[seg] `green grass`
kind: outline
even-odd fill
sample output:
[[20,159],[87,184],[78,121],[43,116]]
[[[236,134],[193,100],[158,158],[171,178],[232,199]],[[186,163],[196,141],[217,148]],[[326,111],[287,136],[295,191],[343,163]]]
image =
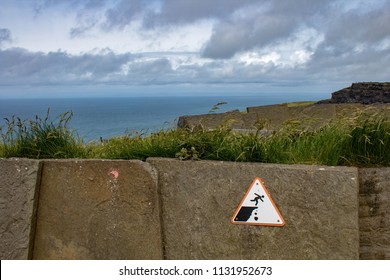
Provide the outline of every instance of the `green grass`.
[[2,142],[0,145],[0,157],[23,157],[40,159],[41,158],[64,158],[87,157],[87,150],[82,143],[72,131],[68,128],[68,124],[72,116],[71,112],[64,113],[59,116],[54,121],[50,120],[49,115],[50,111],[48,110],[45,119],[42,119],[37,116],[34,120],[22,120],[15,116],[10,119],[5,119],[6,123],[0,130],[0,135]]
[[148,135],[137,133],[107,140],[103,143],[94,143],[84,144],[68,126],[72,113],[64,113],[52,121],[49,117],[49,112],[45,119],[35,118],[35,120],[23,121],[16,117],[6,121],[6,125],[1,129],[0,157],[23,157],[39,159],[46,158],[90,158],[113,159],[137,159],[144,160],[149,157],[163,157],[178,158],[182,160],[216,160],[250,162],[259,162],[293,164],[309,164],[359,166],[390,166],[390,128],[389,111],[372,114],[362,111],[353,116],[333,121],[316,130],[302,130],[297,122],[289,122],[267,136],[262,136],[259,131],[248,134],[242,134],[236,133],[224,125],[212,131],[199,127],[192,129],[176,129],[164,130]]
[[289,107],[295,107],[306,106],[311,105],[316,103],[312,101],[300,101],[298,102],[291,102],[286,104],[288,108]]

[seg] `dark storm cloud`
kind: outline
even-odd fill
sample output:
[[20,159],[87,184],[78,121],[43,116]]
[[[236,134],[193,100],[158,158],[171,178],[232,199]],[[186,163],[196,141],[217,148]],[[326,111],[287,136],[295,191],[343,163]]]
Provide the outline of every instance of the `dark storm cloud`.
[[335,54],[334,51],[329,52],[328,50],[321,48],[317,51],[311,61],[307,63],[307,74],[313,77],[314,79],[334,81],[338,80],[351,81],[389,81],[390,66],[390,49],[376,50],[371,47],[362,50],[356,51],[350,49],[342,53]]
[[[216,19],[228,17],[237,10],[257,2],[254,0],[243,0],[239,1],[233,0],[216,0],[212,1],[206,0],[189,1],[177,0],[120,0],[112,2],[110,7],[106,7],[104,23],[100,26],[107,31],[117,28],[121,29],[131,24],[134,19],[141,19],[143,23],[143,27],[147,29],[163,27],[169,25],[173,25],[190,24],[203,19]],[[85,10],[91,7],[91,1],[66,1],[62,0],[57,3],[57,1],[46,1],[46,6],[54,5],[63,2],[70,7]],[[99,3],[91,8],[96,8],[104,7]]]
[[[320,48],[334,49],[335,55],[339,52],[343,53],[355,43],[376,43],[388,37],[390,33],[390,1],[360,3],[356,7],[356,1],[324,0],[280,0],[276,1],[268,0],[261,1],[251,0],[200,0],[194,1],[172,0],[118,0],[114,1],[72,0],[48,0],[38,2],[40,7],[48,7],[63,5],[78,11],[78,24],[69,31],[72,38],[84,35],[93,28],[99,27],[107,33],[114,29],[122,29],[129,25],[135,20],[141,20],[143,29],[158,29],[167,26],[173,27],[185,24],[192,24],[204,19],[213,19],[215,22],[211,38],[205,43],[202,52],[203,57],[215,59],[227,59],[242,51],[246,51],[256,48],[260,49],[288,39],[301,30],[307,28],[311,28],[324,35],[324,41]],[[348,10],[348,5],[353,7]]]
[[214,28],[213,34],[209,41],[206,45],[203,54],[204,57],[213,58],[230,58],[237,52],[251,49],[255,47],[262,47],[275,41],[280,38],[287,36],[291,33],[292,24],[292,20],[284,17],[263,15],[262,17],[258,17],[243,19],[239,21],[231,21],[220,23]]
[[238,9],[257,2],[254,0],[243,0],[239,1],[233,0],[216,0],[212,1],[206,0],[189,1],[177,0],[122,0],[116,2],[114,6],[110,8],[106,11],[106,19],[103,27],[110,29],[115,28],[122,28],[130,24],[134,20],[135,16],[140,16],[143,22],[143,28],[154,28],[169,25],[175,25],[192,23],[202,19],[217,18],[223,18],[228,16]]
[[0,85],[65,85],[84,84],[95,85],[101,83],[109,84],[142,85],[174,84],[191,83],[233,83],[259,80],[256,74],[261,68],[253,66],[248,67],[234,66],[234,71],[226,73],[225,68],[230,67],[227,62],[219,61],[202,64],[180,65],[173,70],[171,57],[161,57],[157,55],[151,55],[115,54],[109,51],[97,54],[71,55],[62,51],[46,53],[30,52],[24,49],[12,48],[14,49],[0,50],[0,59],[2,63],[0,69]]
[[367,44],[377,43],[386,38],[390,38],[390,1],[388,1],[382,6],[377,9],[368,11],[354,10],[337,15],[334,19],[334,21],[329,23],[326,27],[325,31],[326,35],[324,44],[323,45],[336,47],[345,45],[350,47],[360,43]]
[[390,67],[390,25],[388,24],[390,21],[390,1],[385,1],[382,6],[375,8],[366,10],[362,9],[353,9],[345,13],[339,13],[331,23],[324,28],[325,39],[317,48],[307,66],[314,73],[326,73],[327,77],[331,79],[345,79],[355,81],[374,80],[385,81],[389,79]]
[[91,80],[98,81],[102,81],[111,75],[121,71],[121,67],[133,58],[131,54],[116,55],[111,52],[96,55],[92,54],[77,55],[77,56],[70,55],[65,52],[51,52],[46,54],[39,52],[30,52],[24,49],[15,48],[0,51],[0,61],[2,61],[0,69],[0,85],[15,84],[27,85],[30,84],[75,83],[83,82]]
[[[192,84],[227,83],[263,83],[294,84],[315,81],[348,81],[347,84],[353,81],[387,80],[390,72],[390,1],[381,1],[374,4],[356,5],[356,1],[290,0],[266,1],[244,0],[204,0],[190,1],[176,0],[154,1],[139,0],[95,1],[52,0],[39,2],[42,9],[60,6],[76,11],[78,22],[70,31],[71,37],[84,36],[90,29],[99,28],[104,32],[124,28],[136,20],[141,20],[141,30],[162,29],[167,26],[174,28],[187,24],[195,24],[204,19],[213,19],[213,33],[200,52],[205,59],[198,63],[199,56],[195,58],[193,63],[177,63],[176,58],[163,53],[155,55],[116,54],[110,51],[94,54],[71,55],[60,51],[48,53],[32,52],[22,49],[12,49],[0,50],[0,85],[59,84],[92,84],[100,83],[134,85],[172,84],[187,83]],[[301,64],[297,63],[291,66],[275,61],[249,63],[234,55],[247,51],[256,51],[259,56],[278,51],[277,46],[285,43],[287,50],[289,46],[288,40],[306,29],[314,30],[314,36],[321,36],[321,43],[301,45],[310,54],[308,60]],[[11,40],[11,31],[3,28],[0,32],[0,44]],[[190,57],[195,54],[185,53],[181,55]],[[156,32],[163,37],[165,32]]]
[[266,0],[262,1],[252,0],[193,0],[118,0],[114,1],[94,0],[43,0],[35,2],[35,6],[41,9],[63,5],[78,12],[79,24],[70,31],[72,38],[77,36],[96,26],[99,20],[104,31],[108,31],[117,28],[122,29],[137,19],[142,20],[144,28],[160,28],[167,25],[174,26],[193,23],[203,19],[214,19],[216,23],[214,27],[212,36],[205,46],[203,53],[205,57],[216,58],[228,58],[240,51],[258,47],[262,47],[287,38],[302,28],[313,28],[325,34],[325,44],[331,45],[340,43],[341,39],[352,42],[375,42],[389,36],[390,30],[390,1],[374,1],[360,2],[357,8],[345,9],[346,6],[356,4],[356,1],[325,0]]
[[334,54],[347,52],[357,44],[369,44],[378,43],[390,36],[390,5],[390,1],[384,1],[380,6],[368,6],[360,5],[358,9],[348,9],[337,1],[313,1],[305,0],[293,1],[281,0],[268,2],[266,9],[247,11],[248,16],[237,18],[232,17],[221,21],[214,26],[213,34],[205,46],[203,56],[211,58],[229,58],[238,52],[250,50],[254,48],[262,48],[287,39],[303,28],[313,28],[324,35],[324,41],[321,47],[333,50]]
[[62,51],[45,53],[39,52],[31,52],[24,49],[16,48],[11,49],[0,50],[0,59],[1,63],[0,72],[0,86],[15,85],[95,85],[100,83],[109,84],[123,84],[128,85],[143,84],[150,85],[154,84],[181,83],[183,77],[181,71],[173,71],[170,61],[166,58],[150,57],[146,57],[142,55],[124,54],[115,54],[109,50],[96,54],[71,55]]
[[249,50],[256,47],[261,48],[287,38],[299,30],[306,27],[315,27],[321,19],[328,11],[330,1],[311,1],[305,0],[291,1],[282,0],[278,1],[270,1],[257,5],[257,10],[253,7],[245,11],[246,16],[237,17],[233,17],[220,21],[214,28],[213,33],[209,41],[205,46],[203,53],[204,57],[215,58],[229,58],[238,52]]

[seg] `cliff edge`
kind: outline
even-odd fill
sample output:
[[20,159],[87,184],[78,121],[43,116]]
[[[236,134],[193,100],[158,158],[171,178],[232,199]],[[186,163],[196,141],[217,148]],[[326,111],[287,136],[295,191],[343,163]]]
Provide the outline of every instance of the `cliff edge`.
[[251,107],[247,108],[246,112],[234,111],[216,114],[208,114],[192,116],[183,116],[179,117],[178,128],[190,127],[191,128],[200,125],[205,128],[214,129],[223,124],[237,131],[244,132],[262,129],[269,130],[274,130],[291,121],[299,123],[301,128],[317,128],[322,126],[335,118],[342,118],[350,115],[363,109],[367,110],[378,111],[378,109],[390,108],[390,82],[364,82],[360,83],[353,83],[351,86],[332,93],[331,99],[324,100],[317,102],[299,102],[271,105]]
[[390,82],[364,82],[360,83],[354,83],[349,87],[340,90],[332,93],[331,99],[318,102],[323,104],[326,103],[338,104],[343,103],[359,103],[363,104],[384,103],[390,103]]

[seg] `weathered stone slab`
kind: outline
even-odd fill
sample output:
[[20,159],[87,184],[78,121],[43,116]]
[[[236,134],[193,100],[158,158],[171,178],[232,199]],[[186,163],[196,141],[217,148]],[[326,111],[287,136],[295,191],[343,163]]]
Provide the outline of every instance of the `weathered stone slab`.
[[64,160],[45,161],[42,172],[42,178],[34,253],[34,259],[163,259],[162,251],[160,225],[159,205],[156,174],[149,164],[140,161]]
[[[359,255],[358,202],[358,176],[356,168],[336,167],[338,168],[297,165],[282,165],[251,163],[240,163],[209,161],[182,161],[167,159],[150,158],[146,161],[150,163],[158,170],[162,207],[165,258],[170,259],[357,259]],[[236,208],[255,177],[261,177],[284,218],[286,223],[284,227],[263,227],[231,224],[230,220]]]
[[200,125],[206,129],[214,129],[222,125],[228,126],[238,132],[244,130],[277,130],[290,124],[299,129],[307,129],[312,130],[317,129],[329,123],[334,120],[338,120],[346,118],[350,119],[360,115],[364,112],[366,115],[377,114],[389,115],[390,106],[389,103],[375,103],[368,105],[360,103],[351,103],[352,101],[345,103],[339,103],[329,100],[310,104],[310,102],[304,102],[303,105],[298,103],[291,103],[251,107],[248,107],[246,112],[240,112],[237,110],[229,112],[217,114],[210,114],[187,116],[179,116],[178,127],[181,128],[187,127],[192,128]]
[[314,104],[302,106],[291,106],[288,104],[279,104],[277,105],[273,105],[253,107],[247,108],[247,114],[243,116],[246,127],[256,127],[256,123],[263,121],[266,121],[267,128],[272,129],[277,129],[291,121],[298,121],[301,128],[317,128],[329,122],[335,115],[335,104]]
[[180,116],[178,122],[178,127],[180,128],[201,126],[205,128],[214,129],[221,125],[225,125],[232,128],[244,128],[243,120],[241,112],[237,110],[224,113],[212,114],[195,115],[189,116]]
[[364,168],[359,170],[360,189],[359,208],[360,236],[360,259],[390,259],[390,168]]
[[23,159],[0,159],[0,253],[1,260],[8,259],[17,259],[21,260],[31,258],[35,226],[35,218],[40,175],[40,162],[35,160]]

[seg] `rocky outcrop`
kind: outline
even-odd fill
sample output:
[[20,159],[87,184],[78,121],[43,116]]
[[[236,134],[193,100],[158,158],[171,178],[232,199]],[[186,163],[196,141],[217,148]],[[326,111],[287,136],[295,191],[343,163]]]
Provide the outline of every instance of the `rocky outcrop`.
[[354,83],[349,87],[343,89],[332,93],[332,98],[326,102],[320,102],[323,103],[360,103],[364,104],[383,103],[390,103],[390,82],[383,83],[375,82],[366,82],[362,83]]

